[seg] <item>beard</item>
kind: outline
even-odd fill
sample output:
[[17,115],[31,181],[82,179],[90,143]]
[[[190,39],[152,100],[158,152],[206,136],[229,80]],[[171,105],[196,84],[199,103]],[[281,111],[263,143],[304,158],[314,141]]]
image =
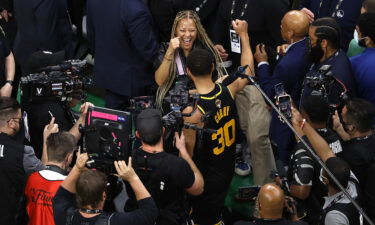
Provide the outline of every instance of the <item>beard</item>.
[[311,62],[316,63],[320,61],[324,54],[324,52],[320,45],[319,44],[315,45],[317,46],[311,47],[309,54],[309,58]]

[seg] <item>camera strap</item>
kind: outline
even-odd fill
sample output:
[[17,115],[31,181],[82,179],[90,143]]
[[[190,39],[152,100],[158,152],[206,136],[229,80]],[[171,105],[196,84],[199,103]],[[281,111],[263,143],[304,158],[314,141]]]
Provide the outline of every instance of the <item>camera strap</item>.
[[180,55],[180,51],[178,51],[176,57],[177,71],[179,76],[185,75],[187,74],[185,70],[185,64],[184,66]]

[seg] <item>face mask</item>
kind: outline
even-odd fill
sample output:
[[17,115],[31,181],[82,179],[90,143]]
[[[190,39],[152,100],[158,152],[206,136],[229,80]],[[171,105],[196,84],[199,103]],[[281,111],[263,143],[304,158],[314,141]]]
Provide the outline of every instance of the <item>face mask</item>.
[[366,37],[362,37],[364,38],[359,38],[358,41],[358,45],[361,47],[366,48],[366,44],[365,41]]
[[312,45],[309,53],[309,59],[314,63],[319,62],[322,57],[323,57],[324,53],[324,52],[320,45],[320,41],[318,41],[314,47]]

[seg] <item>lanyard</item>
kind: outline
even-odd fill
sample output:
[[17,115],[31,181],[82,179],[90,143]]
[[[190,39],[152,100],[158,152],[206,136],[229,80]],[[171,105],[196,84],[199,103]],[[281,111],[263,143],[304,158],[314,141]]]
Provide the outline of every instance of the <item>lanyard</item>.
[[197,6],[195,10],[198,14],[200,11],[206,3],[207,1],[208,0],[203,0],[199,6],[198,7]]
[[[343,1],[344,0],[339,0],[337,4],[336,5],[335,9],[332,13],[331,17],[335,17],[336,12],[337,12],[341,5]],[[320,3],[318,13],[318,19],[320,16],[320,11],[324,0],[320,0]]]
[[[241,19],[243,16],[247,8],[248,4],[248,1],[250,0],[247,0],[240,15],[239,19]],[[233,18],[233,16],[236,3],[236,0],[233,0],[232,4],[231,15],[231,20],[233,20],[232,16]]]

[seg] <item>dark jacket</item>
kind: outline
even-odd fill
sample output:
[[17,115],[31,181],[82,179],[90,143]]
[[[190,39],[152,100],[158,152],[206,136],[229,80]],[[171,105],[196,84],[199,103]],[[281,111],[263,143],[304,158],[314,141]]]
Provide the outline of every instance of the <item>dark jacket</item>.
[[22,67],[27,66],[28,59],[31,54],[39,50],[44,50],[54,52],[62,50],[65,50],[68,58],[72,58],[73,54],[72,37],[71,26],[67,10],[67,3],[63,0],[14,0],[14,11],[17,22],[18,30],[14,46],[15,59],[20,63]]
[[90,46],[95,58],[94,72],[96,85],[121,95],[128,96],[137,96],[145,94],[145,90],[147,86],[154,84],[154,73],[152,69],[152,62],[156,58],[158,49],[158,44],[153,31],[153,27],[152,18],[147,7],[142,0],[119,0],[115,1],[89,0],[87,4],[87,27]]
[[[275,67],[273,72],[271,71],[270,66],[266,64],[262,65],[258,68],[257,75],[260,84],[263,90],[265,91],[269,98],[274,99],[275,93],[275,85],[282,83],[287,93],[290,94],[294,102],[298,102],[301,91],[301,84],[309,68],[308,58],[306,56],[307,51],[306,48],[308,44],[306,39],[292,45],[288,50],[286,54],[278,63]],[[295,144],[294,136],[286,124],[281,122],[276,112],[273,110],[270,128],[270,138],[277,144],[278,148],[279,157],[285,165],[289,160],[289,152]]]

